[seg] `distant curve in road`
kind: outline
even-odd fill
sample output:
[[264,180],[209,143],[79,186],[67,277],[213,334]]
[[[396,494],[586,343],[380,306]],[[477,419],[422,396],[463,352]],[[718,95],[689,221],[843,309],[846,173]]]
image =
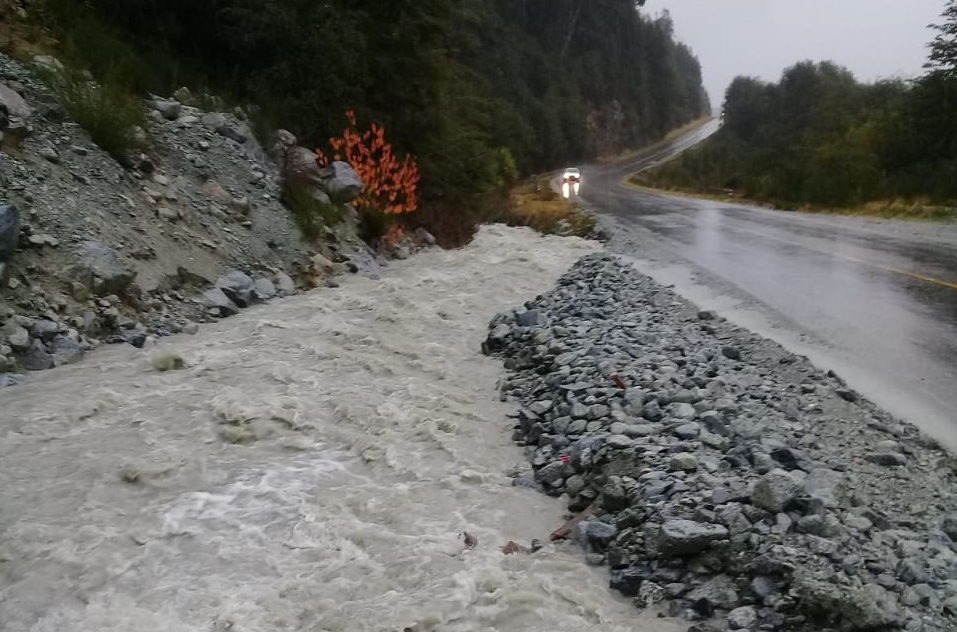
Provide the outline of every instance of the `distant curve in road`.
[[634,258],[643,270],[726,309],[725,316],[753,326],[753,314],[760,314],[764,333],[838,372],[867,397],[892,413],[915,423],[953,449],[957,449],[957,227],[954,223],[909,222],[778,211],[738,204],[688,198],[637,189],[624,183],[628,175],[667,159],[707,138],[718,126],[714,121],[670,143],[612,164],[583,167],[582,199],[614,225],[611,249]]

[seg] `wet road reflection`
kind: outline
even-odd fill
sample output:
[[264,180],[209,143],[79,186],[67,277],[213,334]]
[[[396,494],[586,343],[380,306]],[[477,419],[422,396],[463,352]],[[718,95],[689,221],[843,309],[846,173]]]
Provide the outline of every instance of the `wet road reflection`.
[[651,244],[693,269],[704,270],[728,286],[743,292],[805,334],[825,343],[830,354],[857,376],[857,387],[878,404],[925,427],[946,442],[957,447],[957,325],[957,228],[952,224],[908,223],[775,211],[722,202],[682,198],[637,190],[622,183],[623,177],[697,142],[717,129],[712,123],[669,146],[618,164],[583,169],[590,186],[581,194],[587,202],[617,222],[618,231],[611,245],[625,253],[639,258]]

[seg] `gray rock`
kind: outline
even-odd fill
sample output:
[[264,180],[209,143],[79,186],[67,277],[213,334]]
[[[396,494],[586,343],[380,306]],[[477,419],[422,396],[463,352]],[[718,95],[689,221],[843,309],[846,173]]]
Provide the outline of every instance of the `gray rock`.
[[840,398],[852,403],[857,401],[859,398],[858,394],[854,391],[849,389],[843,388],[839,388],[834,391]]
[[588,520],[580,523],[576,528],[575,538],[581,545],[590,547],[594,550],[602,551],[613,542],[618,533],[618,529],[615,525],[595,520]]
[[17,207],[11,204],[0,204],[0,262],[5,262],[10,261],[18,245],[19,239],[19,211]]
[[37,152],[39,156],[54,164],[59,164],[61,159],[59,154],[55,148],[51,144],[46,146],[42,147]]
[[809,473],[803,483],[804,489],[812,498],[820,499],[826,507],[836,507],[839,503],[839,494],[844,481],[844,474],[827,468],[813,468]]
[[568,465],[558,460],[547,465],[536,471],[535,475],[536,479],[547,485],[555,485],[574,473]]
[[759,616],[757,610],[752,606],[744,606],[733,609],[729,614],[727,618],[728,624],[731,630],[752,630],[759,622]]
[[840,629],[852,632],[862,632],[871,630],[898,629],[903,622],[897,601],[893,594],[875,584],[869,584],[862,586],[842,586],[829,582],[798,576],[792,587],[793,592],[801,601],[802,607],[811,612],[826,614],[829,619],[840,625]]
[[209,307],[216,309],[219,315],[225,317],[234,315],[239,313],[239,307],[218,287],[213,287],[202,294],[201,302]]
[[677,403],[672,405],[670,412],[676,418],[685,420],[692,419],[696,416],[697,413],[692,405],[687,403]]
[[73,363],[81,359],[84,354],[84,350],[78,341],[72,339],[66,336],[59,336],[52,341],[51,345],[55,361],[57,365]]
[[618,450],[624,450],[634,446],[634,440],[622,434],[616,434],[610,436],[606,441],[606,445],[610,448]]
[[219,277],[216,283],[216,287],[220,289],[231,301],[241,308],[247,307],[251,305],[255,302],[256,298],[254,294],[254,282],[248,275],[241,271],[237,270],[231,270]]
[[4,326],[3,331],[7,342],[15,351],[23,351],[29,348],[31,344],[31,339],[29,333],[25,328],[18,325],[15,322],[11,321]]
[[122,260],[116,252],[101,242],[89,240],[80,242],[74,248],[78,261],[72,268],[73,275],[96,294],[104,295],[115,294],[123,294],[136,277],[136,272]]
[[716,542],[728,539],[729,535],[728,529],[722,525],[701,523],[682,519],[670,519],[652,530],[652,538],[657,555],[662,558],[679,557],[694,555],[708,549]]
[[630,387],[624,391],[624,400],[625,404],[624,409],[627,414],[636,417],[642,416],[644,405],[644,392],[637,388]]
[[55,365],[54,357],[46,351],[42,343],[38,340],[33,340],[32,344],[22,356],[21,361],[24,368],[29,371],[40,371],[53,368]]
[[32,337],[41,339],[44,342],[50,342],[58,335],[65,331],[62,325],[54,321],[43,319],[36,319],[33,323],[30,329]]
[[430,246],[435,246],[437,242],[436,238],[428,231],[425,229],[420,227],[415,230],[415,234],[418,239],[424,243]]
[[0,82],[0,111],[5,110],[8,116],[17,118],[22,120],[26,120],[32,116],[32,110],[25,100],[14,90],[7,84]]
[[776,513],[783,511],[785,507],[799,495],[803,489],[803,484],[786,471],[781,469],[774,469],[761,477],[755,484],[751,494],[751,500],[754,505],[771,512]]
[[741,351],[737,347],[729,346],[724,346],[722,349],[722,355],[727,358],[733,360],[741,360]]
[[682,424],[672,431],[674,435],[682,439],[689,440],[697,439],[700,435],[701,429],[699,424],[691,422],[693,423]]
[[957,542],[957,516],[946,516],[942,521],[940,527],[941,531],[949,537],[952,541]]
[[0,373],[0,389],[5,388],[12,387],[18,385],[19,381],[16,376],[9,373]]
[[296,285],[292,278],[284,272],[279,272],[276,276],[276,284],[279,295],[286,296],[295,294],[296,290]]
[[697,458],[693,454],[687,453],[681,453],[673,456],[669,463],[669,468],[673,471],[693,472],[697,471],[699,463]]
[[732,579],[726,575],[718,575],[693,590],[684,597],[690,601],[695,602],[702,600],[706,601],[712,608],[719,608],[725,610],[736,609],[740,604],[740,599]]
[[271,280],[264,278],[258,278],[254,280],[254,291],[257,299],[263,301],[268,300],[276,296],[277,292],[277,288]]
[[517,324],[523,327],[535,327],[542,326],[545,324],[540,311],[535,309],[522,312],[516,315],[516,320]]
[[182,104],[177,101],[159,98],[154,98],[152,104],[153,109],[160,113],[164,118],[171,121],[175,120],[180,116],[182,109]]
[[[204,113],[200,120],[204,126],[213,131],[215,131],[223,127],[227,126],[228,123],[225,115],[217,112]],[[312,158],[312,162],[315,163],[316,155],[314,152],[310,152]],[[292,140],[293,144],[295,143],[295,139]]]
[[364,184],[360,177],[350,165],[342,161],[335,161],[320,171],[320,176],[322,180],[322,185],[327,194],[336,202],[340,204],[351,202],[358,198],[362,191]]
[[657,401],[652,400],[646,403],[643,407],[641,415],[646,419],[653,422],[660,421],[664,415]]
[[774,596],[779,592],[775,581],[769,577],[763,576],[758,576],[753,578],[750,584],[751,591],[757,599],[765,602]]
[[868,455],[867,459],[875,464],[886,467],[902,467],[907,465],[907,458],[903,454],[891,452],[883,452],[879,453]]

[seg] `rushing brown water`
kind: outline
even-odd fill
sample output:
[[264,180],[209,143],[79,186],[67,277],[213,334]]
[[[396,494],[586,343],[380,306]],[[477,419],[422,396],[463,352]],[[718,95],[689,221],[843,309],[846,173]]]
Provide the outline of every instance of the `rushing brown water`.
[[[587,567],[573,544],[547,546],[536,554],[504,556],[499,549],[509,540],[543,539],[561,523],[562,502],[511,485],[506,473],[524,458],[509,441],[508,405],[496,401],[500,364],[477,353],[490,316],[546,290],[569,265],[596,246],[578,239],[542,238],[525,229],[486,227],[472,245],[457,252],[431,251],[391,267],[380,281],[348,277],[340,287],[282,300],[201,329],[197,336],[166,339],[146,352],[116,347],[97,352],[79,364],[29,377],[25,385],[0,392],[0,630],[7,632],[254,632],[280,630],[375,632],[475,631],[556,632],[587,630],[668,632],[686,628],[635,610],[607,590],[607,570]],[[152,370],[151,359],[172,351],[186,359],[187,369],[162,373]],[[478,537],[478,546],[467,551],[458,535],[466,530]]]

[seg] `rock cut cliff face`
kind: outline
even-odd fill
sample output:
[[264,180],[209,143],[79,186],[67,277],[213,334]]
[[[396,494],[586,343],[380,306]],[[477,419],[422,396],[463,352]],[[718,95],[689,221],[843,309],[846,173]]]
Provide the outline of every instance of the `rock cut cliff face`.
[[[85,130],[70,119],[61,101],[37,79],[36,66],[57,67],[55,59],[37,59],[30,68],[0,54],[0,373],[17,369],[39,369],[75,359],[83,351],[102,342],[129,342],[139,345],[150,334],[161,335],[194,329],[195,323],[229,315],[238,307],[320,284],[346,270],[374,275],[383,262],[356,235],[356,213],[346,206],[344,222],[325,228],[314,244],[304,239],[288,209],[281,204],[282,157],[261,148],[251,132],[243,111],[211,112],[200,109],[187,90],[177,91],[175,98],[153,97],[144,101],[148,129],[138,130],[148,148],[123,166],[98,147]],[[310,153],[285,132],[282,141],[304,155]]]

